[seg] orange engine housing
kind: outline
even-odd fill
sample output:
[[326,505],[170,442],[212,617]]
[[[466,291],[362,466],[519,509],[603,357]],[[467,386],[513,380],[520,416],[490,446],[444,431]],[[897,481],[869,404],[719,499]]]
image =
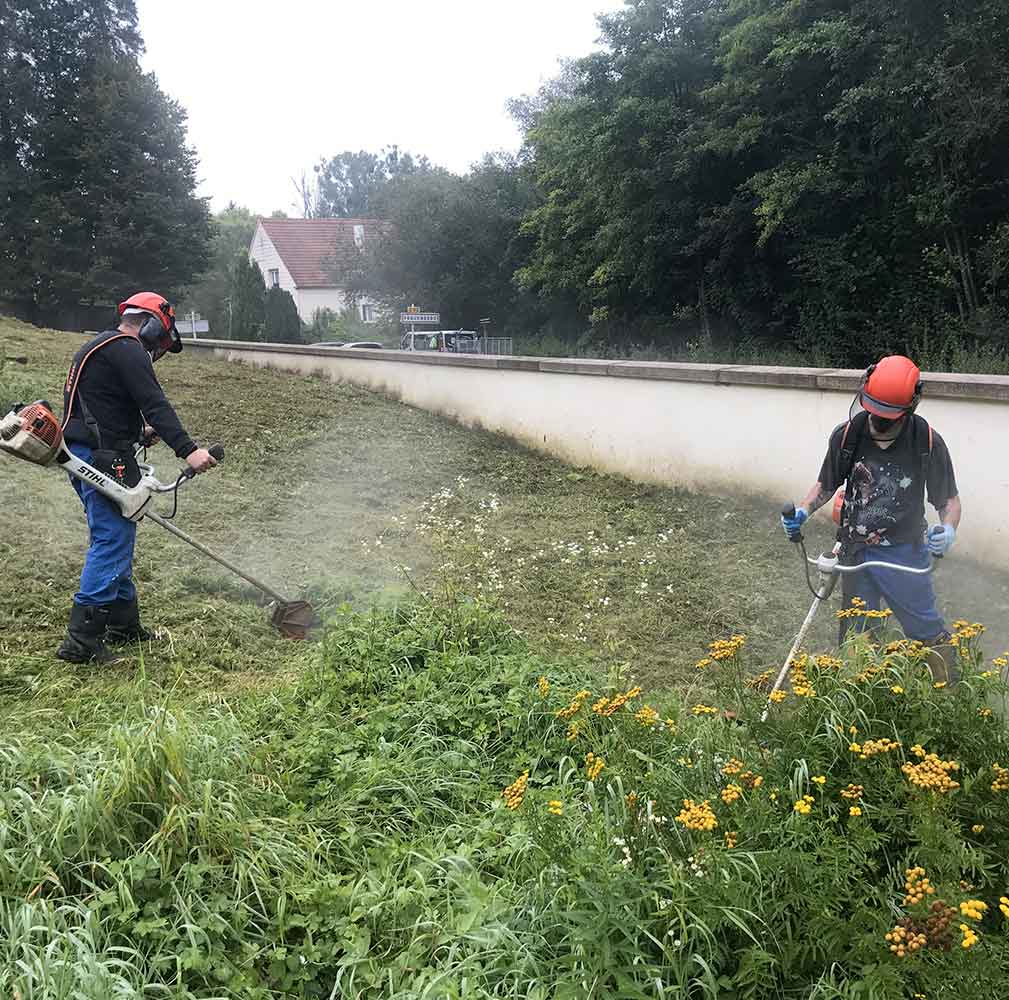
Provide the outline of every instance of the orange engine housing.
[[832,518],[835,524],[840,525],[845,493],[845,489],[842,485],[836,492],[833,499]]
[[50,464],[62,450],[63,436],[61,424],[49,406],[43,401],[38,401],[7,414],[0,422],[0,450],[32,463],[45,466]]

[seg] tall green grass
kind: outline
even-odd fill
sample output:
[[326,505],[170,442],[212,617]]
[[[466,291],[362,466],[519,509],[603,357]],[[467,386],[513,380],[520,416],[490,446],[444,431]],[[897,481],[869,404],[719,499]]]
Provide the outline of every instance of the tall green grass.
[[[290,686],[223,708],[124,705],[119,723],[61,733],[43,719],[11,727],[0,742],[0,996],[24,998],[537,998],[684,997],[726,1000],[903,1000],[990,990],[1009,973],[1009,925],[997,905],[1009,888],[1009,791],[996,791],[995,762],[1009,766],[1006,730],[984,708],[1006,690],[965,639],[965,682],[954,691],[936,689],[913,649],[853,643],[841,661],[807,661],[806,678],[816,697],[789,696],[760,724],[765,695],[748,678],[745,648],[705,671],[712,711],[635,690],[619,672],[606,681],[577,663],[538,659],[498,614],[478,603],[422,601],[412,608],[340,615],[330,624],[313,664]],[[924,865],[944,901],[984,900],[988,905],[975,949],[930,947],[911,960],[892,956],[884,937],[900,918],[919,919],[903,899],[903,871]],[[917,743],[958,764],[956,791],[932,796],[912,787],[901,768]],[[708,832],[684,825],[684,799],[708,802],[718,825]],[[901,741],[901,748],[863,761],[848,744],[882,736]],[[512,810],[500,793],[526,771],[529,785]],[[857,817],[839,792],[852,782],[864,785]],[[589,751],[605,762],[597,775],[586,769]],[[813,800],[807,815],[793,808],[806,794]]]

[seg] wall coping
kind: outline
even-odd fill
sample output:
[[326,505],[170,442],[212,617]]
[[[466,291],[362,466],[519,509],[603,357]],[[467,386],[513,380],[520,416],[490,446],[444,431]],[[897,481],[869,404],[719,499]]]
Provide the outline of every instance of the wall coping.
[[[574,375],[630,378],[723,385],[743,385],[854,392],[863,374],[861,370],[801,367],[703,364],[697,363],[620,361],[442,353],[363,349],[330,349],[300,345],[185,338],[185,348],[275,353],[344,360],[353,359],[468,368],[527,371]],[[1009,402],[1009,376],[935,372],[924,372],[925,394],[931,398],[951,398]]]

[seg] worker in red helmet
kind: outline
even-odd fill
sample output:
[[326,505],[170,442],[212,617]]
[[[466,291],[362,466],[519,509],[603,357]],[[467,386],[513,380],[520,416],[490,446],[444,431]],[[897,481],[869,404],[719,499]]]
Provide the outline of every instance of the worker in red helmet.
[[[139,292],[118,305],[119,325],[85,344],[73,358],[64,391],[63,437],[71,452],[128,488],[136,485],[142,477],[135,456],[136,443],[158,436],[198,474],[217,464],[207,450],[197,446],[185,430],[155,376],[153,364],[167,353],[179,353],[182,349],[172,306],[157,292]],[[123,516],[116,504],[89,485],[75,478],[70,479],[86,511],[90,540],[80,583],[71,611],[67,635],[56,654],[71,663],[108,662],[115,658],[105,644],[121,644],[152,639],[153,635],[141,625],[137,593],[131,574],[137,525]]]
[[[818,480],[791,517],[781,517],[787,536],[796,538],[805,519],[845,487],[838,518],[842,560],[849,564],[860,564],[871,552],[871,560],[915,568],[927,567],[931,556],[944,556],[954,543],[962,512],[952,461],[944,440],[916,411],[922,389],[920,369],[908,358],[896,355],[885,357],[868,369],[853,403],[849,420],[833,430]],[[945,671],[940,679],[936,657],[932,669],[939,679],[954,681],[949,633],[939,611],[929,575],[912,575],[880,567],[869,567],[858,573],[843,574],[843,592],[846,606],[856,597],[864,601],[866,610],[880,610],[884,602],[893,611],[907,636],[940,650]],[[925,498],[938,511],[939,523],[926,532]],[[866,617],[841,619],[841,642],[850,626],[865,628]]]

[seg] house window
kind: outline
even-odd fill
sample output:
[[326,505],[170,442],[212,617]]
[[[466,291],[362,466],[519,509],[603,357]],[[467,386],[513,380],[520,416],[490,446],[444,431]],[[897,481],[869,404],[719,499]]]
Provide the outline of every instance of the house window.
[[375,322],[375,313],[373,305],[369,304],[361,304],[360,308],[361,316],[361,320],[366,323],[371,323]]
[[364,244],[364,226],[360,224],[354,224],[354,241],[355,245],[358,249],[362,249]]
[[270,269],[268,272],[269,287],[279,287],[279,269]]

